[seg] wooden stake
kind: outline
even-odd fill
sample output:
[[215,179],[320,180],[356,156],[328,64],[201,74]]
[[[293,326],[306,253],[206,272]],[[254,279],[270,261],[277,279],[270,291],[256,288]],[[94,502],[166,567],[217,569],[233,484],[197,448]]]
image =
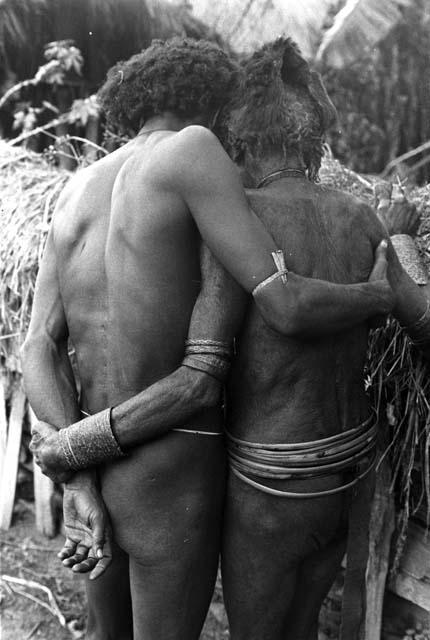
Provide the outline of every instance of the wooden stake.
[[12,393],[8,435],[1,480],[0,493],[0,528],[8,530],[11,523],[16,487],[16,483],[19,459],[20,446],[25,410],[26,397],[21,386],[17,386]]
[[0,373],[0,479],[2,478],[3,468],[5,457],[7,441],[7,427],[6,404],[6,391],[7,377],[2,370]]
[[[49,538],[56,536],[55,516],[53,506],[53,498],[55,490],[54,483],[48,477],[43,474],[37,464],[33,463],[33,470],[36,522],[36,529]],[[29,416],[31,426],[35,425],[37,420],[31,408],[29,408]]]
[[367,597],[366,614],[365,640],[381,640],[382,617],[385,587],[389,565],[390,545],[395,523],[394,497],[390,491],[391,476],[389,462],[385,459],[381,464],[376,475],[376,483],[370,523],[369,557],[367,569],[366,584]]

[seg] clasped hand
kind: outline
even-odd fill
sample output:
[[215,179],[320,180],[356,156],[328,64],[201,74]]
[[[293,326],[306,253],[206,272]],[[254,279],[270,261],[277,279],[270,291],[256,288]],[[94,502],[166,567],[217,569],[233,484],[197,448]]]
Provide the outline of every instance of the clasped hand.
[[32,429],[32,438],[30,444],[30,449],[33,454],[35,461],[41,469],[42,473],[47,476],[54,482],[61,483],[68,482],[74,474],[68,466],[63,453],[60,442],[57,429],[51,425],[40,420]]
[[89,573],[91,579],[95,579],[104,572],[112,561],[111,534],[109,520],[101,495],[97,487],[94,474],[86,472],[76,474],[68,469],[64,457],[56,428],[48,423],[39,421],[32,430],[32,439],[30,445],[34,458],[44,474],[55,482],[65,483],[63,501],[64,524],[66,537],[65,543],[58,556],[66,567],[77,573]]

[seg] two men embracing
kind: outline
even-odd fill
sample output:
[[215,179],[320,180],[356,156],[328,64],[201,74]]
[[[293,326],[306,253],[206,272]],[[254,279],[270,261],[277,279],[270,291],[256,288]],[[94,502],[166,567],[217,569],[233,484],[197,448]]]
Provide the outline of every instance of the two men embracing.
[[[368,481],[374,467],[376,431],[362,383],[369,322],[393,312],[425,351],[430,337],[430,315],[427,300],[403,270],[375,212],[355,198],[317,184],[325,131],[336,115],[318,75],[311,70],[293,42],[285,38],[263,48],[239,66],[225,52],[209,42],[176,39],[166,42],[154,41],[150,48],[111,69],[99,96],[109,121],[135,133],[131,142],[76,175],[69,182],[58,201],[39,274],[30,329],[23,350],[23,370],[28,397],[40,422],[31,442],[34,454],[45,473],[64,484],[64,516],[67,539],[60,557],[77,572],[89,572],[87,640],[197,640],[211,599],[221,550],[225,601],[233,640],[316,640],[319,608],[337,572],[345,550],[351,487]],[[68,356],[69,341],[76,351],[80,392]]]

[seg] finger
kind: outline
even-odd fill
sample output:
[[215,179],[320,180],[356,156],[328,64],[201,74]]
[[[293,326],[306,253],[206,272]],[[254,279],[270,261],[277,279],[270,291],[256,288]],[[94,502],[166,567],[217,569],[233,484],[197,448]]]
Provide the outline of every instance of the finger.
[[71,556],[63,561],[64,566],[71,566],[77,564],[81,562],[87,558],[90,552],[90,548],[80,543],[77,547],[76,552]]
[[43,438],[50,436],[57,431],[56,427],[48,423],[42,421],[38,421],[31,431],[32,436]]
[[90,580],[94,580],[101,576],[106,570],[108,568],[112,561],[112,556],[105,556],[100,560],[98,561],[95,567],[91,572],[89,578]]
[[66,538],[65,542],[62,548],[58,554],[57,555],[60,559],[64,559],[69,557],[75,553],[77,545],[77,543],[72,540],[68,538]]
[[93,543],[92,548],[94,556],[98,557],[100,560],[103,556],[103,548],[106,540],[105,529],[105,520],[103,515],[96,515],[91,522],[92,526],[92,537]]
[[385,262],[386,263],[387,261],[387,257],[388,243],[386,239],[383,239],[379,244],[376,249],[375,252],[375,266],[378,265],[376,264],[381,265]]
[[404,203],[406,200],[405,193],[403,188],[401,184],[396,184],[393,185],[393,186],[391,198],[393,203],[399,203],[397,204]]
[[85,573],[90,572],[93,570],[97,563],[97,559],[93,556],[89,557],[84,560],[81,562],[76,564],[72,567],[72,571],[76,573]]
[[374,189],[375,205],[377,209],[378,214],[381,215],[389,209],[390,203],[392,186],[391,183],[382,182],[374,184]]

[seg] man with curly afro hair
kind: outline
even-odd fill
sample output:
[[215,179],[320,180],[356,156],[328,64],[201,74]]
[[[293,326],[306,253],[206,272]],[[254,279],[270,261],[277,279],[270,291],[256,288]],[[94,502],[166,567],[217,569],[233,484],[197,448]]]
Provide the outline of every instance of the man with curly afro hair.
[[[187,640],[198,639],[210,600],[217,570],[224,488],[225,457],[222,434],[222,385],[228,373],[232,341],[242,317],[245,292],[252,293],[261,314],[273,329],[289,336],[299,333],[319,334],[322,328],[338,331],[391,308],[392,294],[386,277],[347,287],[286,273],[277,245],[247,204],[238,171],[210,129],[237,81],[238,66],[222,51],[211,43],[176,39],[163,43],[157,41],[142,53],[113,68],[99,94],[111,124],[137,134],[129,143],[74,176],[59,198],[38,278],[30,328],[23,352],[23,370],[28,397],[41,424],[35,429],[32,445],[36,460],[54,479],[64,481],[64,514],[67,539],[60,557],[77,572],[91,571],[88,589],[89,613],[87,639],[97,640]],[[204,250],[201,268],[199,257],[201,238],[238,283],[214,266],[214,259]],[[80,381],[79,396],[68,356],[69,337],[75,349]],[[107,511],[118,549],[108,569],[111,552]],[[90,469],[99,464],[97,475]]]

